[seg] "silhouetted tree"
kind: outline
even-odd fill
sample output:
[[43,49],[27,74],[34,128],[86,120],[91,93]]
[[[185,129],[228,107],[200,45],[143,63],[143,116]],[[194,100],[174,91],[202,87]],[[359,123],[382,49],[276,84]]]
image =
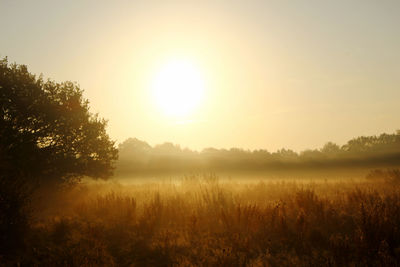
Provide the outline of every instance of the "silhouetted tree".
[[105,131],[106,122],[89,112],[88,101],[82,98],[82,91],[78,85],[70,82],[58,83],[51,81],[44,81],[42,77],[37,78],[29,73],[26,66],[13,64],[9,65],[7,59],[1,59],[0,64],[0,234],[0,261],[5,261],[7,266],[19,266],[19,262],[24,252],[30,217],[32,192],[35,187],[44,183],[53,185],[68,182],[75,182],[83,176],[88,176],[96,178],[107,178],[112,174],[113,163],[117,157],[117,150]]
[[106,121],[89,112],[89,102],[82,97],[82,91],[77,84],[70,82],[57,83],[50,80],[46,81],[42,78],[29,73],[25,65],[8,64],[7,59],[1,59],[0,67],[0,175],[10,177],[20,176],[29,179],[46,179],[59,182],[76,180],[84,176],[99,178],[107,178],[112,174],[113,164],[117,157],[117,150],[106,132]]
[[393,134],[382,134],[378,136],[363,136],[352,139],[342,146],[329,142],[319,149],[305,150],[298,153],[289,149],[281,149],[271,153],[265,150],[245,150],[238,148],[225,149],[207,148],[199,152],[181,148],[177,145],[170,143],[166,143],[152,147],[145,142],[132,138],[128,139],[119,146],[120,156],[117,173],[127,175],[151,173],[161,173],[165,171],[185,171],[189,172],[193,170],[208,171],[222,170],[226,171],[249,170],[266,170],[292,168],[313,168],[362,166],[367,167],[387,167],[398,166],[400,161],[400,130]]
[[154,149],[157,154],[166,154],[164,155],[178,154],[182,152],[182,151],[179,145],[175,145],[175,144],[169,142],[165,142],[165,143],[158,145],[155,146]]
[[139,140],[136,138],[129,138],[126,140],[118,146],[119,154],[122,155],[129,157],[140,156],[142,156],[148,154],[152,149],[152,147],[146,142]]
[[322,153],[328,155],[336,155],[341,152],[341,151],[340,147],[336,144],[332,142],[329,142],[325,144],[321,150]]

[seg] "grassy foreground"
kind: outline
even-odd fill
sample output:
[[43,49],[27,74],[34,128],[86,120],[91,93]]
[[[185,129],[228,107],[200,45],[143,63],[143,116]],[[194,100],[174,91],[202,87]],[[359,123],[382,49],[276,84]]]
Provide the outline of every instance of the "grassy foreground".
[[360,181],[262,181],[256,183],[241,183],[233,181],[220,181],[213,176],[188,178],[176,183],[153,183],[130,185],[106,183],[89,184],[65,191],[62,198],[54,199],[50,208],[41,211],[37,210],[27,241],[29,248],[21,263],[25,265],[56,266],[395,266],[400,265],[400,189],[395,185],[382,182]]

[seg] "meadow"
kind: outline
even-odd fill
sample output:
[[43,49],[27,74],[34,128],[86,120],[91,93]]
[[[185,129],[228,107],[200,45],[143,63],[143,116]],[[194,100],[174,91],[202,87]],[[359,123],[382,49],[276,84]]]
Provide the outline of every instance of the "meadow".
[[374,177],[354,179],[283,179],[250,181],[233,179],[221,179],[214,175],[192,175],[180,179],[124,184],[118,181],[102,182],[89,182],[61,189],[62,192],[47,193],[41,202],[37,197],[29,232],[26,236],[26,251],[17,264],[23,266],[204,266],[400,266],[400,188],[396,180],[380,179]]

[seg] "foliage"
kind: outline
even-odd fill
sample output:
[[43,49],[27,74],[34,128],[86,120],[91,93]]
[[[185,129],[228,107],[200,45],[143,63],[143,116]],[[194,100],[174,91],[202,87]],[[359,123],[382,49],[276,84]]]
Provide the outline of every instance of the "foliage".
[[113,162],[117,156],[117,151],[105,130],[106,121],[89,112],[89,102],[82,97],[82,91],[77,84],[70,82],[57,83],[49,80],[45,82],[42,76],[38,78],[31,74],[24,65],[8,64],[7,59],[2,59],[0,63],[0,161],[0,171],[4,173],[22,176],[32,179],[41,179],[71,181],[84,176],[107,178],[112,174]]
[[369,168],[396,167],[400,159],[400,130],[393,134],[382,134],[378,136],[359,137],[351,140],[342,146],[329,142],[320,149],[306,150],[299,153],[289,149],[281,149],[272,153],[265,150],[256,150],[252,151],[235,148],[223,149],[207,148],[200,152],[184,149],[171,143],[166,143],[152,147],[145,142],[131,137],[119,145],[120,159],[117,164],[117,173],[123,175],[139,175],[155,173],[164,173],[168,172],[183,173],[201,171],[209,171],[213,172],[224,171],[255,171],[297,169],[354,168],[365,167]]
[[72,184],[84,176],[99,178],[108,178],[113,172],[113,163],[117,157],[117,150],[105,130],[106,122],[89,112],[89,102],[82,97],[82,91],[78,85],[70,82],[58,83],[51,81],[44,81],[42,77],[37,78],[29,72],[25,65],[8,64],[7,59],[1,59],[0,64],[0,262],[19,257],[25,253],[27,248],[26,241],[29,236],[29,231],[33,206],[30,205],[33,199],[33,192],[44,185],[49,186],[54,190],[53,186],[67,183]]

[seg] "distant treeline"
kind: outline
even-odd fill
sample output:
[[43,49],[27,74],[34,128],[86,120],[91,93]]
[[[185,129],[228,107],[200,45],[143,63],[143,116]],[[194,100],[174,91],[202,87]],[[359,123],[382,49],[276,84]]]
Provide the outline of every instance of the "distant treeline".
[[186,148],[182,149],[179,145],[168,143],[152,146],[145,142],[131,137],[119,145],[119,158],[116,171],[116,175],[139,175],[165,173],[236,171],[261,171],[293,169],[344,168],[360,168],[365,167],[372,168],[400,166],[400,130],[393,134],[382,134],[378,136],[364,136],[355,138],[340,146],[331,142],[326,143],[322,148],[313,150],[306,150],[299,153],[289,149],[281,149],[275,152],[270,152],[266,150],[245,150],[237,148],[225,149],[206,148],[200,152],[191,150]]

